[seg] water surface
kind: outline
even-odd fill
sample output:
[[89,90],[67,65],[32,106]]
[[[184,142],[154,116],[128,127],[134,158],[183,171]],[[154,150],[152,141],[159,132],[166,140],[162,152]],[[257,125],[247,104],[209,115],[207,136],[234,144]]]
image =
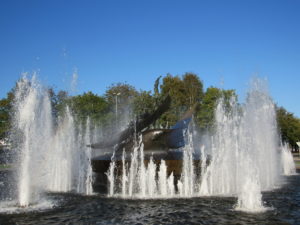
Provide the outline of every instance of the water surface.
[[[262,213],[246,213],[233,210],[237,200],[235,197],[202,197],[182,199],[133,200],[127,199],[109,198],[102,194],[96,194],[93,196],[84,196],[76,194],[48,193],[46,198],[54,204],[52,208],[18,213],[12,212],[0,213],[0,224],[65,224],[273,224],[300,224],[300,175],[295,176],[286,177],[286,184],[279,189],[263,193],[263,198],[264,204],[271,209]],[[2,172],[1,177],[1,195],[2,202],[8,198],[7,191],[7,185]]]

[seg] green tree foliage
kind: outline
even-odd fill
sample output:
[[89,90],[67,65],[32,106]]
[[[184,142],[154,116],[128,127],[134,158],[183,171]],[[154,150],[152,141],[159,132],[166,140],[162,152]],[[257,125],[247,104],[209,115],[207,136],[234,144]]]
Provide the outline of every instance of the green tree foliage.
[[183,82],[185,93],[185,99],[186,105],[189,109],[191,107],[196,103],[202,102],[201,101],[202,99],[204,94],[203,91],[203,85],[202,80],[201,82],[199,78],[196,74],[190,73],[185,73],[183,76]]
[[111,112],[116,113],[116,105],[117,107],[117,114],[118,120],[122,120],[124,118],[122,117],[132,118],[133,116],[132,108],[133,106],[134,100],[138,95],[138,93],[134,87],[128,84],[124,83],[116,83],[118,84],[113,84],[107,88],[105,95],[105,97],[109,105]]
[[10,115],[12,112],[14,97],[14,89],[16,88],[13,88],[9,93],[8,91],[6,98],[1,99],[0,102],[0,139],[7,137],[11,125],[10,116]]
[[300,119],[296,117],[291,113],[287,111],[282,107],[280,107],[276,109],[277,119],[278,125],[280,130],[281,136],[282,141],[290,144],[294,149],[298,149],[296,142],[300,141]]
[[214,122],[214,113],[217,103],[220,98],[222,94],[220,89],[213,87],[211,87],[207,89],[207,90],[200,105],[199,110],[196,115],[196,118],[197,124],[201,130],[205,131],[210,129],[213,126]]
[[161,95],[163,96],[170,95],[172,102],[170,110],[163,114],[161,120],[160,118],[160,123],[164,126],[170,126],[175,124],[179,120],[183,113],[191,107],[196,103],[200,103],[202,99],[203,95],[203,85],[197,75],[192,73],[185,73],[182,77],[176,76],[172,76],[171,74],[167,74],[167,76],[163,78],[163,82],[161,86]]
[[174,125],[181,115],[185,109],[184,101],[185,97],[184,98],[185,92],[184,85],[180,77],[178,76],[172,76],[171,74],[167,74],[167,76],[163,78],[163,83],[161,86],[161,93],[164,98],[166,95],[170,95],[170,96],[172,100],[171,107],[167,112],[163,114],[160,120],[160,122],[163,126],[167,126]]
[[146,113],[151,113],[155,108],[155,96],[154,98],[151,94],[151,91],[140,91],[136,97],[134,99],[134,114],[138,116],[139,116]]
[[100,122],[105,123],[106,120],[108,115],[109,107],[108,103],[107,102],[104,97],[101,97],[92,93],[93,92],[88,92],[81,95],[74,96],[69,99],[67,104],[69,104],[72,110],[78,119],[84,121],[89,117],[93,122]]
[[52,87],[48,88],[48,94],[51,102],[52,112],[52,113],[55,118],[59,115],[60,115],[65,112],[64,111],[69,99],[68,93],[65,91],[61,90],[56,94]]
[[206,91],[204,95],[203,99],[198,110],[196,114],[196,122],[199,128],[204,132],[209,131],[209,132],[213,131],[215,120],[215,110],[220,98],[224,97],[224,102],[225,106],[229,111],[230,109],[230,100],[232,97],[237,98],[237,95],[236,95],[234,90],[224,90],[214,87],[209,87]]
[[[154,94],[149,91],[138,91],[131,85],[124,83],[113,84],[107,88],[104,96],[99,96],[90,92],[75,96],[69,96],[67,92],[63,91],[55,92],[52,87],[47,90],[51,101],[52,109],[54,118],[58,118],[64,112],[67,105],[71,108],[79,122],[85,121],[87,117],[90,117],[93,123],[98,123],[105,127],[110,126],[116,128],[120,127],[122,120],[126,122],[133,119],[133,116],[140,116],[154,111],[158,105],[160,101],[168,95],[170,95],[172,102],[170,109],[160,117],[156,124],[169,127],[175,124],[179,120],[183,113],[194,105],[198,104],[197,110],[195,114],[195,121],[202,132],[211,132],[214,130],[215,114],[215,109],[220,98],[223,97],[226,109],[230,111],[230,100],[233,96],[237,101],[237,96],[234,90],[224,90],[214,87],[210,87],[204,92],[202,82],[196,74],[190,73],[186,73],[181,76],[174,76],[167,74],[162,80],[160,85],[160,80],[161,76],[157,78],[154,84]],[[278,125],[281,135],[282,140],[290,144],[293,148],[297,148],[296,142],[300,140],[300,119],[296,117],[282,107],[276,108]],[[14,99],[14,91],[16,86],[7,94],[6,98],[0,99],[0,139],[6,137],[10,128],[10,116],[12,112]],[[118,113],[116,116],[116,102],[118,109]]]

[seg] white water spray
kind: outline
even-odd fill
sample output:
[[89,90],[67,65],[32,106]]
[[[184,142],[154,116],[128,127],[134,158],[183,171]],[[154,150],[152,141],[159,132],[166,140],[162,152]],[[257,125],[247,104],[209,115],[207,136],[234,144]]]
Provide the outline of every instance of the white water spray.
[[217,107],[216,114],[216,127],[217,131],[212,140],[212,160],[201,180],[200,191],[200,195],[227,195],[238,196],[238,203],[236,209],[247,211],[263,211],[265,208],[262,203],[261,190],[271,190],[277,187],[280,182],[280,176],[279,155],[277,151],[279,140],[277,132],[277,128],[275,110],[274,104],[268,95],[263,82],[259,80],[254,82],[252,88],[249,93],[246,103],[241,107],[232,99],[230,105],[231,111],[227,112],[226,104],[220,102]]
[[83,148],[85,152],[83,153],[84,157],[83,166],[84,164],[85,184],[85,188],[84,192],[86,195],[90,195],[93,194],[93,190],[92,186],[93,180],[93,174],[91,161],[92,155],[92,151],[90,147],[87,147],[87,144],[92,143],[91,140],[91,133],[90,135],[91,128],[90,124],[90,120],[88,117],[86,124],[85,138],[83,144],[86,146],[83,146]]
[[[218,104],[216,112],[216,133],[212,138],[211,160],[208,166],[206,162],[208,157],[203,148],[201,150],[202,159],[200,165],[201,171],[196,172],[194,161],[194,151],[201,146],[194,146],[191,133],[188,135],[186,145],[183,149],[183,168],[181,177],[177,184],[178,191],[176,192],[173,173],[168,174],[166,161],[145,160],[142,141],[138,143],[131,154],[131,159],[127,161],[124,151],[122,161],[122,179],[119,179],[117,172],[119,165],[113,161],[108,172],[109,187],[109,196],[121,196],[125,198],[160,198],[201,196],[205,195],[238,196],[237,210],[260,211],[266,209],[263,205],[261,191],[274,189],[279,184],[280,168],[280,157],[278,151],[278,139],[275,115],[274,104],[261,86],[256,84],[249,94],[247,101],[242,107],[232,100],[230,104],[232,109],[229,114],[223,103]],[[64,192],[73,190],[83,194],[92,194],[92,188],[91,151],[85,147],[91,143],[90,125],[89,121],[79,126],[68,107],[55,126],[54,126],[50,101],[47,93],[35,79],[30,80],[25,78],[19,82],[16,94],[15,117],[15,137],[20,154],[19,193],[18,204],[23,207],[31,205],[41,201],[44,192],[49,190],[53,191]]]
[[294,160],[292,155],[291,150],[286,143],[281,146],[281,160],[283,172],[283,175],[295,175],[296,173],[296,169]]
[[116,165],[115,161],[112,161],[107,174],[109,191],[108,192],[108,196],[120,196],[123,198],[169,198],[175,196],[175,191],[174,178],[173,174],[167,175],[167,167],[165,161],[161,160],[158,166],[154,161],[152,157],[146,162],[144,156],[143,145],[140,138],[139,143],[134,149],[131,155],[130,162],[126,163],[125,151],[123,152],[122,161],[122,173],[121,182],[118,182],[119,178],[115,176],[116,172]]
[[74,150],[76,147],[76,136],[74,126],[74,119],[71,114],[69,108],[67,107],[63,116],[58,119],[58,123],[59,125],[56,130],[55,135],[53,134],[51,138],[53,142],[52,148],[48,152],[47,157],[48,159],[47,164],[49,176],[48,190],[56,192],[67,192],[72,190],[72,170],[74,154]]
[[42,190],[44,187],[44,181],[48,179],[44,176],[44,172],[39,167],[43,162],[42,157],[45,153],[49,145],[43,141],[51,138],[52,130],[51,105],[48,96],[36,80],[35,75],[31,81],[24,78],[18,82],[15,97],[14,132],[14,136],[19,145],[16,145],[20,154],[19,179],[18,188],[19,190],[18,203],[21,207],[25,207],[32,203],[36,203],[42,194]]
[[[224,100],[218,104],[215,115],[216,119],[216,132],[211,138],[211,146],[209,157],[204,146],[194,146],[192,133],[187,134],[186,146],[182,149],[183,153],[183,162],[181,178],[177,182],[177,192],[175,192],[174,178],[172,174],[168,176],[166,164],[164,160],[154,163],[152,157],[146,166],[143,149],[141,142],[134,150],[131,156],[129,169],[127,169],[124,155],[123,160],[122,186],[121,189],[122,197],[129,198],[167,198],[172,196],[181,197],[208,196],[235,196],[239,198],[235,208],[239,210],[256,212],[265,210],[262,200],[262,191],[275,189],[280,183],[280,157],[277,151],[279,140],[277,129],[275,110],[274,104],[268,94],[267,90],[263,81],[256,80],[253,84],[245,104],[240,106],[233,98],[225,104]],[[196,171],[195,159],[194,157],[195,149],[199,149],[201,159],[197,167],[201,171]],[[118,179],[114,176],[114,185],[118,186]],[[120,195],[116,191],[115,196]]]
[[[87,122],[85,130],[85,136],[82,136],[82,131],[76,128],[75,119],[67,107],[64,115],[59,118],[56,126],[54,125],[50,100],[48,95],[48,91],[38,82],[35,76],[31,79],[24,77],[18,82],[15,94],[14,115],[13,119],[14,123],[11,139],[19,152],[19,156],[18,191],[19,189],[18,204],[22,207],[37,204],[43,199],[43,193],[47,191],[68,192],[77,188],[77,192],[87,194],[91,194],[92,190],[91,186],[92,182],[91,157],[91,151],[84,146],[90,143],[89,122]],[[79,170],[82,174],[83,179],[78,179],[78,174]]]
[[196,179],[194,164],[194,156],[193,158],[194,148],[192,138],[192,132],[187,133],[186,144],[183,150],[183,162],[181,178],[178,182],[179,186],[178,184],[179,193],[181,197],[190,197],[194,195],[195,187],[194,183],[195,184]]
[[109,169],[107,173],[107,176],[109,184],[109,192],[108,194],[110,197],[114,195],[115,183],[115,163],[113,160],[110,165]]

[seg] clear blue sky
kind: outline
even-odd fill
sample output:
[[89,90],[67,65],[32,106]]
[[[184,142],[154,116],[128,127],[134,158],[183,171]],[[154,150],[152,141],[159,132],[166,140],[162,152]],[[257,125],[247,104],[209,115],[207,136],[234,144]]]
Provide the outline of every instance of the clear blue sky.
[[151,90],[157,76],[169,73],[176,75],[194,71],[203,80],[205,87],[214,86],[237,90],[238,95],[244,96],[249,78],[255,74],[268,79],[273,100],[300,118],[300,0],[253,0],[221,1],[159,0],[116,1],[110,0],[87,1],[42,0],[36,1],[26,0],[0,0],[0,98],[5,97],[6,93],[12,88],[22,72],[39,71],[39,77],[46,85],[53,86],[57,89],[69,89],[72,73],[76,67],[78,74],[77,94],[90,90],[102,96],[109,84],[125,81],[138,89]]

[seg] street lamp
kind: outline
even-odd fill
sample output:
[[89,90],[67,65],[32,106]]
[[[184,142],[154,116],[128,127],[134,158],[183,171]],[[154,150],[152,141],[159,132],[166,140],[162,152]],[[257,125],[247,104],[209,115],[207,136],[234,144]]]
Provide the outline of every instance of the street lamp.
[[113,93],[114,97],[115,95],[115,100],[116,104],[115,109],[116,123],[116,130],[118,126],[118,118],[117,113],[118,115],[118,109],[117,102],[118,98],[117,100],[118,96],[122,93],[119,92]]

